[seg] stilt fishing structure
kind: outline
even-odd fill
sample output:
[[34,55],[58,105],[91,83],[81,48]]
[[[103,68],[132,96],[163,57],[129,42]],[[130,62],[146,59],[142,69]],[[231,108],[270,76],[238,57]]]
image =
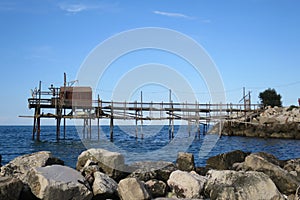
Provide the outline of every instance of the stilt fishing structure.
[[[140,101],[128,102],[104,101],[99,98],[95,100],[92,99],[92,87],[85,87],[73,86],[74,81],[68,83],[66,79],[66,74],[64,74],[64,86],[58,87],[50,86],[47,91],[43,91],[41,81],[39,83],[39,87],[32,91],[32,97],[28,99],[29,108],[34,110],[34,116],[19,116],[22,117],[33,117],[33,124],[32,139],[40,140],[41,130],[41,118],[51,118],[56,119],[56,139],[61,140],[61,122],[63,119],[63,138],[66,138],[66,119],[83,119],[83,137],[91,138],[92,131],[92,124],[91,120],[97,120],[98,134],[98,140],[100,137],[100,119],[110,119],[110,140],[113,141],[114,119],[129,120],[135,120],[136,130],[136,137],[138,137],[138,121],[140,121],[140,137],[143,138],[143,122],[149,120],[169,120],[169,137],[171,140],[174,136],[174,120],[184,120],[188,122],[189,135],[190,133],[190,124],[196,124],[197,128],[198,137],[200,137],[200,124],[202,124],[204,133],[206,132],[210,123],[219,121],[229,119],[232,113],[236,113],[236,118],[246,117],[248,113],[253,113],[261,107],[257,104],[250,104],[250,98],[246,99],[247,95],[243,95],[245,99],[244,103],[238,104],[200,104],[199,102],[191,103],[177,103],[172,101],[171,96],[171,89],[169,96],[169,102],[143,102],[143,96],[142,91]],[[52,110],[52,113],[44,113],[44,110]]]

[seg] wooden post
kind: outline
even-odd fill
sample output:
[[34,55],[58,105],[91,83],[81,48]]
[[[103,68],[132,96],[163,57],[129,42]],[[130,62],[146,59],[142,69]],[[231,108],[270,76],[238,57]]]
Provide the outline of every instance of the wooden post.
[[172,122],[171,133],[171,137],[173,140],[174,136],[174,120],[172,115]]
[[113,120],[113,116],[111,116],[110,119],[110,141],[113,142],[113,125],[114,127]]
[[113,120],[113,102],[111,102],[111,109],[110,124],[110,141],[113,142],[113,125],[114,127]]
[[136,140],[138,137],[138,114],[137,101],[135,101],[135,134],[136,132],[135,136],[136,134]]
[[40,114],[41,108],[40,110],[41,98],[41,89],[42,91],[41,80],[39,83],[39,96],[37,114],[37,141],[40,141],[40,130],[41,132],[40,127]]
[[170,107],[169,116],[169,126],[168,130],[169,134],[169,139],[175,138],[174,137],[174,126],[173,115],[173,111],[172,96],[172,92],[170,88],[169,90],[169,109]]
[[100,99],[98,94],[98,99],[97,103],[98,101],[97,112],[97,126],[98,138],[98,142],[100,139]]
[[66,109],[64,109],[64,116],[63,120],[64,118],[63,125],[64,126],[63,128],[64,130],[63,129],[64,133],[64,140],[66,136],[66,117],[65,119],[66,115]]
[[83,135],[83,139],[85,139],[85,134],[86,130],[85,132],[86,126],[86,119],[84,117],[83,122],[83,133],[82,131]]
[[60,124],[61,120],[60,116],[57,116],[56,132],[56,138],[58,142],[60,138]]
[[141,90],[141,109],[140,107],[141,115],[141,139],[143,139],[143,105],[142,107],[143,103],[143,95]]
[[100,139],[100,120],[98,116],[97,121],[97,126],[98,138],[98,142]]
[[190,123],[189,118],[188,120],[188,128],[189,138],[191,136]]
[[37,141],[40,141],[40,131],[41,133],[40,125],[40,108],[38,108],[38,112],[37,123]]
[[36,128],[36,124],[37,112],[37,108],[35,108],[34,117],[33,127],[32,136],[32,140],[36,139],[35,138]]
[[89,120],[88,118],[89,122],[89,134],[91,140],[92,138],[92,127],[91,120],[90,111],[89,113]]
[[200,118],[198,110],[199,109],[199,105],[197,101],[195,102],[196,108],[196,123],[198,136],[199,140],[200,138],[200,126],[199,122]]

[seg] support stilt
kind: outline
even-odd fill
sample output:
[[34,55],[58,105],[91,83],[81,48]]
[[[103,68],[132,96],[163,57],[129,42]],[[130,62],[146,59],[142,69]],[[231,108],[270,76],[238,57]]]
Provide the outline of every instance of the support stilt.
[[113,116],[111,116],[110,119],[110,141],[113,142],[113,125],[114,127],[113,122]]
[[97,117],[97,128],[98,138],[98,142],[100,139],[100,98],[98,94],[98,102]]
[[[63,126],[64,131],[63,129],[64,133],[64,140],[66,137],[66,118],[64,117],[63,124],[64,128]],[[64,115],[65,117],[66,113],[66,109],[64,109]]]
[[189,138],[191,136],[191,132],[190,121],[188,119],[188,128]]
[[32,140],[36,139],[35,138],[36,128],[36,122],[37,112],[37,108],[35,108],[35,110],[34,114],[35,112],[34,117],[33,127],[32,136]]
[[92,139],[92,127],[91,118],[89,115],[89,139]]
[[61,118],[59,117],[57,117],[56,133],[56,138],[58,142],[60,139],[60,126]]
[[141,105],[140,109],[141,117],[141,125],[140,129],[141,133],[141,138],[142,140],[144,138],[143,133],[143,95],[141,90],[141,98],[140,96],[141,100]]
[[40,125],[40,108],[38,108],[38,112],[37,123],[37,141],[40,141],[40,131],[41,133]]
[[114,127],[113,120],[113,102],[111,102],[111,109],[110,124],[110,141],[113,142],[113,125]]
[[98,142],[100,139],[100,120],[98,115],[97,122],[97,126],[98,138]]

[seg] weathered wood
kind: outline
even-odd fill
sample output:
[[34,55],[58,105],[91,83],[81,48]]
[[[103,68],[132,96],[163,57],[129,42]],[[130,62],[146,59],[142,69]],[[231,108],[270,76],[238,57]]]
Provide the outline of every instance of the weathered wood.
[[[66,92],[66,88],[73,88],[67,85],[65,73],[64,76],[64,86],[56,88],[52,86],[48,89],[51,91],[42,91],[40,82],[38,90],[34,90],[33,97],[28,99],[29,108],[35,108],[33,119],[32,139],[40,139],[41,118],[56,118],[56,136],[58,141],[60,138],[60,123],[63,118],[64,139],[66,136],[66,119],[84,119],[83,129],[84,139],[86,132],[88,138],[92,139],[92,119],[97,119],[98,141],[100,138],[100,119],[105,118],[110,119],[110,138],[113,139],[113,128],[114,124],[113,120],[123,119],[124,120],[135,120],[135,129],[136,139],[138,136],[139,126],[138,121],[140,121],[140,135],[142,139],[144,137],[143,126],[145,120],[169,120],[169,129],[168,133],[170,138],[174,138],[174,128],[175,120],[187,120],[189,136],[191,133],[191,124],[195,124],[197,127],[197,133],[200,138],[200,124],[203,124],[203,134],[207,133],[208,124],[212,122],[217,122],[221,120],[232,120],[231,115],[237,113],[235,119],[244,119],[248,116],[250,116],[260,108],[260,104],[250,104],[250,93],[248,94],[249,100],[245,106],[245,102],[238,104],[201,104],[197,101],[193,103],[178,103],[172,101],[172,92],[170,89],[169,98],[169,102],[144,102],[142,91],[140,102],[134,101],[135,102],[103,101],[99,98],[99,94],[97,100],[91,100],[91,105],[87,107],[80,103],[75,107],[70,106],[72,103],[65,104]],[[51,113],[44,114],[43,109],[54,109],[55,114]]]

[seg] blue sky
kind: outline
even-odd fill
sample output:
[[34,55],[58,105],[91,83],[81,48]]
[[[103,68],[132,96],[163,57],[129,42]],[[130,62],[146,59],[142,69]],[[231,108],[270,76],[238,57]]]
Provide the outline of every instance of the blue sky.
[[[78,71],[85,58],[97,45],[113,35],[130,29],[146,27],[161,27],[175,30],[187,35],[195,40],[203,47],[213,60],[216,65],[223,80],[228,102],[236,103],[241,99],[243,87],[252,92],[253,102],[258,102],[257,94],[268,88],[275,88],[277,92],[281,94],[284,105],[297,104],[297,100],[300,95],[300,36],[300,2],[296,0],[229,0],[225,1],[217,0],[151,0],[140,1],[136,0],[120,1],[111,0],[101,1],[96,0],[74,1],[34,0],[21,1],[9,0],[0,0],[0,59],[1,71],[0,86],[1,90],[0,121],[1,125],[18,124],[31,124],[33,120],[18,118],[18,115],[29,115],[34,113],[27,108],[27,99],[30,95],[30,90],[38,85],[38,81],[42,80],[44,88],[52,84],[61,85],[63,80],[63,72],[67,73],[69,80],[75,80]],[[167,99],[168,89],[154,86],[147,89],[152,92],[153,96],[148,93],[148,99],[156,99],[155,93],[164,92]],[[99,93],[104,98],[109,98],[109,82],[104,88],[99,86]],[[145,56],[158,56],[154,53],[145,52]],[[172,65],[172,56],[162,55],[166,57]],[[196,91],[205,96],[206,89]],[[130,55],[124,62],[130,64]],[[203,80],[198,82],[202,86]]]

